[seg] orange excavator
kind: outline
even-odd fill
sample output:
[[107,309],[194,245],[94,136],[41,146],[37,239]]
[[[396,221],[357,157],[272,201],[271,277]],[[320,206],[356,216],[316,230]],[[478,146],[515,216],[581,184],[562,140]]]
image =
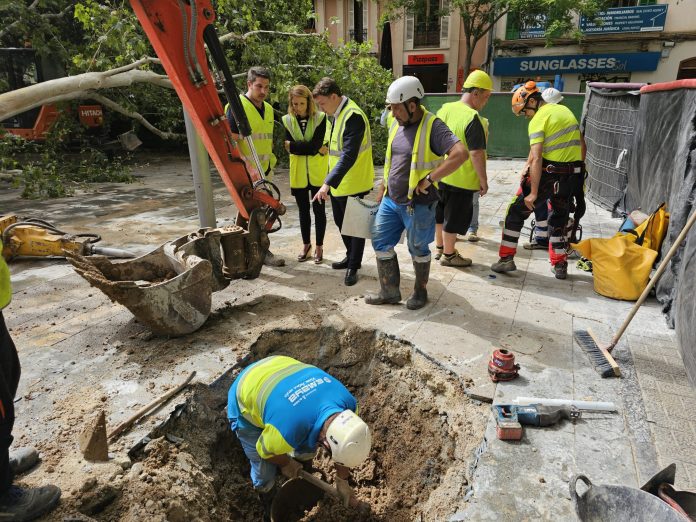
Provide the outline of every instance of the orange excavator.
[[[215,14],[210,0],[131,0],[131,4],[208,153],[220,174],[238,210],[236,225],[212,229],[203,229],[166,243],[147,255],[124,262],[113,262],[105,257],[66,254],[78,273],[114,300],[129,308],[136,318],[157,334],[169,336],[182,335],[194,331],[204,323],[210,313],[212,292],[225,288],[233,279],[258,277],[269,247],[268,234],[280,228],[279,216],[285,213],[278,188],[265,177],[251,137],[252,133],[214,26]],[[252,152],[252,158],[243,158],[233,137],[215,84],[221,84],[242,138]],[[208,65],[207,46],[215,72],[215,79]]]

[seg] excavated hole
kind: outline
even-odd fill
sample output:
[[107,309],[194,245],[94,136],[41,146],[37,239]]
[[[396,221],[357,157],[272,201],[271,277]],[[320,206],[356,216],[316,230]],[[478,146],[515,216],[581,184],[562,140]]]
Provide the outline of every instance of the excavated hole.
[[[289,519],[307,521],[371,521],[444,520],[463,507],[470,459],[483,436],[487,411],[484,405],[473,403],[464,393],[464,383],[423,356],[410,344],[373,331],[355,329],[343,331],[326,329],[275,331],[263,334],[251,348],[246,364],[272,354],[285,354],[321,367],[342,381],[357,397],[361,414],[373,431],[373,447],[369,460],[353,473],[355,490],[359,499],[369,504],[372,511],[359,514],[326,497],[309,511]],[[199,385],[190,399],[151,434],[151,441],[144,447],[131,451],[136,462],[122,481],[117,500],[98,516],[99,520],[152,521],[226,520],[257,521],[262,520],[262,506],[250,483],[248,462],[237,440],[228,428],[225,412],[228,387],[240,370],[234,367],[211,386]],[[333,481],[332,465],[327,456],[320,451],[312,464],[325,480]]]

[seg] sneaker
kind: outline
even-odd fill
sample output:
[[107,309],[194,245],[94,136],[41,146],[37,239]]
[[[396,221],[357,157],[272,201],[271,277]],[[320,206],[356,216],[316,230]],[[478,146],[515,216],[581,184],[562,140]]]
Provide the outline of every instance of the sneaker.
[[478,242],[479,240],[479,238],[477,234],[477,231],[471,231],[468,233],[467,240],[470,242]]
[[442,246],[436,246],[436,254],[434,255],[434,259],[436,260],[440,260],[443,254],[443,251],[444,247]]
[[515,271],[516,267],[513,256],[505,256],[507,257],[502,257],[495,263],[491,266],[491,270],[497,273],[501,273]]
[[17,486],[11,486],[0,498],[0,520],[8,520],[14,522],[27,522],[38,518],[54,509],[57,506],[61,493],[58,487],[50,485],[34,488],[21,488]]
[[472,265],[472,259],[462,257],[455,248],[454,254],[450,255],[443,254],[440,260],[440,264],[443,266],[462,267],[467,267]]
[[587,258],[583,257],[582,257],[576,262],[576,267],[581,270],[587,272],[593,272],[592,261]]
[[537,240],[533,240],[531,241],[523,244],[523,248],[527,250],[547,250],[548,248],[548,244],[542,244],[535,241]]
[[565,261],[561,261],[552,267],[552,271],[553,271],[557,279],[566,279],[567,275],[567,271],[568,263]]

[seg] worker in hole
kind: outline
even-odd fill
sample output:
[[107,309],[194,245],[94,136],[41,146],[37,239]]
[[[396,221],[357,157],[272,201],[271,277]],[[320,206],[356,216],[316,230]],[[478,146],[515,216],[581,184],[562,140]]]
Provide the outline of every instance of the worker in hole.
[[350,469],[360,466],[368,457],[371,446],[371,433],[369,427],[357,414],[357,401],[342,383],[318,367],[303,363],[288,356],[277,355],[265,358],[244,369],[229,388],[227,413],[231,429],[235,432],[251,465],[251,478],[254,488],[259,492],[267,517],[273,496],[277,470],[290,479],[298,477],[303,468],[302,461],[311,462],[318,448],[323,447],[330,453],[335,467],[335,485],[345,506],[359,507],[359,503],[349,483]]

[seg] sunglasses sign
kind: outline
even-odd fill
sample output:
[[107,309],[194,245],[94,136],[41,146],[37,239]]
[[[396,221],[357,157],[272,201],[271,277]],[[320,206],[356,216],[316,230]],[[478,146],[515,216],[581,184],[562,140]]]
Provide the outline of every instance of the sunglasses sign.
[[656,52],[597,54],[548,56],[530,56],[519,58],[495,58],[493,73],[498,76],[511,76],[529,73],[533,74],[546,73],[550,74],[565,73],[588,73],[611,72],[644,71],[655,71],[662,53]]

